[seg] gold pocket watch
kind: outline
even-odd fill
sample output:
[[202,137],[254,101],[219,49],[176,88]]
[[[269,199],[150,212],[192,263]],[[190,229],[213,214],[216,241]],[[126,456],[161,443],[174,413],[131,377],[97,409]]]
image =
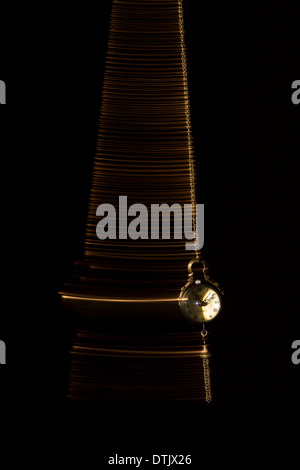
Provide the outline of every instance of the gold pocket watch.
[[218,284],[210,279],[207,271],[208,271],[207,263],[203,260],[199,260],[198,258],[193,258],[188,265],[189,278],[187,284],[185,284],[181,290],[179,297],[179,306],[186,317],[193,322],[203,324],[213,320],[218,314],[220,312],[223,292]]
[[224,293],[218,284],[209,277],[208,272],[208,267],[206,262],[197,257],[191,260],[188,265],[188,281],[182,288],[178,299],[180,307],[185,317],[196,325],[202,325],[201,338],[199,344],[199,358],[202,359],[204,388],[205,390],[205,399],[208,404],[212,401],[212,392],[210,366],[210,359],[211,355],[208,342],[208,333],[205,327],[206,323],[211,321],[219,314],[221,307],[221,299]]

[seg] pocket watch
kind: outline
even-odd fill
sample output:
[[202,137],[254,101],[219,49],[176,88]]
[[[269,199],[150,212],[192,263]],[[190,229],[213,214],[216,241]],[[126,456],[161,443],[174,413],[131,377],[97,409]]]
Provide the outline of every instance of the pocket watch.
[[221,299],[223,292],[218,284],[210,279],[207,272],[208,269],[206,261],[195,258],[188,263],[189,280],[181,290],[178,301],[181,309],[184,314],[191,322],[203,324],[212,320],[217,316],[220,311],[222,302]]

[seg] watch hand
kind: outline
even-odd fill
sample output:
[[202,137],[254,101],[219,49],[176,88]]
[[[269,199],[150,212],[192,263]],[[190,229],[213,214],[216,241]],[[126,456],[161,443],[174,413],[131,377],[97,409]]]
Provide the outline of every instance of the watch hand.
[[210,292],[208,300],[205,301],[205,303],[207,306],[210,302],[211,304],[211,301],[215,299],[216,295],[215,294],[211,294]]
[[205,306],[209,304],[201,299],[203,298],[201,298],[197,296],[196,296],[199,301],[201,306]]

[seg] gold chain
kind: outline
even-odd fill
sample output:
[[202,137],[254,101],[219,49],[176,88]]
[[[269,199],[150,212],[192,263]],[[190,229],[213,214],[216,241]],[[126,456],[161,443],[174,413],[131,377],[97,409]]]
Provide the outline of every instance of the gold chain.
[[211,381],[210,377],[210,373],[209,358],[203,358],[203,363],[204,379],[206,398],[206,402],[209,403],[212,401]]
[[185,103],[185,118],[187,134],[188,144],[189,165],[190,179],[191,198],[192,206],[192,224],[193,230],[195,234],[195,252],[198,258],[200,252],[198,248],[196,248],[199,244],[199,235],[197,230],[196,217],[196,193],[195,189],[196,185],[195,180],[195,174],[194,161],[193,148],[191,131],[190,108],[189,102],[188,83],[187,63],[186,56],[185,44],[184,31],[184,20],[183,15],[182,0],[178,0],[178,6],[179,24],[181,47],[181,55],[183,76],[183,80]]
[[[185,118],[187,134],[188,144],[189,165],[192,208],[192,225],[195,236],[195,249],[196,257],[200,258],[200,252],[197,246],[199,246],[199,237],[196,220],[196,188],[195,177],[194,158],[191,132],[190,109],[189,102],[188,83],[187,64],[184,35],[184,22],[182,4],[182,0],[178,0],[178,6],[179,22],[181,46],[181,55],[183,75],[183,81],[185,101]],[[203,358],[204,385],[205,385],[206,402],[210,403],[212,400],[209,360],[208,358]]]

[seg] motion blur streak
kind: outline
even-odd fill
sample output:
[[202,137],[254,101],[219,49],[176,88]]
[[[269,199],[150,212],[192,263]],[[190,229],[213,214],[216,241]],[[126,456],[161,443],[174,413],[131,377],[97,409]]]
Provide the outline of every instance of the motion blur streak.
[[[70,377],[70,397],[77,399],[87,399],[95,401],[106,399],[113,400],[191,400],[198,400],[200,395],[205,395],[205,382],[200,360],[209,356],[205,347],[198,347],[201,340],[196,334],[167,335],[159,334],[144,336],[129,335],[121,337],[97,334],[87,331],[79,331],[77,335],[76,341],[72,351],[72,365]],[[110,345],[110,350],[105,346]]]
[[[62,304],[75,318],[77,334],[71,353],[69,384],[69,398],[85,400],[210,400],[204,390],[207,383],[208,359],[207,345],[202,341],[200,333],[183,318],[177,300],[181,289],[187,280],[187,265],[199,252],[185,250],[185,239],[131,239],[125,236],[115,239],[99,240],[95,230],[100,218],[96,216],[97,207],[105,202],[117,208],[120,195],[127,195],[129,205],[139,202],[150,208],[151,204],[190,204],[193,212],[193,232],[195,228],[196,195],[193,146],[191,130],[187,70],[184,38],[182,0],[119,0],[113,2],[100,115],[99,133],[90,192],[83,256],[74,266],[73,278],[61,291]],[[122,233],[127,224],[122,218],[117,218],[117,231]],[[174,214],[170,232],[174,233]]]

